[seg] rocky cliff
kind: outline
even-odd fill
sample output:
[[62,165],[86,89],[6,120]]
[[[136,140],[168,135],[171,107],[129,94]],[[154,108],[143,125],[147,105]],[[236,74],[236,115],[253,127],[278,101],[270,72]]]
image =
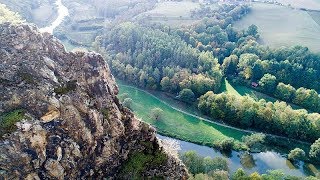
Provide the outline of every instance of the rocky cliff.
[[152,177],[157,177],[161,179],[186,179],[188,175],[186,170],[179,160],[166,152],[155,135],[155,130],[148,125],[136,119],[132,112],[122,107],[117,98],[118,88],[112,75],[107,65],[100,55],[91,52],[87,53],[81,52],[66,52],[62,44],[49,34],[42,34],[38,32],[37,28],[29,25],[14,26],[9,24],[1,24],[0,29],[0,163],[0,179],[100,179],[104,178],[117,179],[144,179]]

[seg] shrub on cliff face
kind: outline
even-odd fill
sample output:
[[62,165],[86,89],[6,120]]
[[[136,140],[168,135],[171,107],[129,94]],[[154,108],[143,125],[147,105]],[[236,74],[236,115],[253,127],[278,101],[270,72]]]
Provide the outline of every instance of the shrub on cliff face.
[[[159,150],[152,151],[154,150],[150,149],[147,149],[151,147],[147,147],[146,151],[140,152],[135,152],[130,155],[129,154],[129,158],[124,164],[120,172],[120,177],[122,177],[126,179],[130,176],[130,179],[137,180],[142,179],[144,178],[142,173],[147,171],[150,168],[154,168],[162,165],[166,162],[168,158],[164,153]],[[163,176],[162,178],[158,177],[163,180]]]
[[61,86],[54,89],[54,92],[61,95],[64,94],[66,94],[70,92],[70,91],[74,91],[75,90],[77,86],[77,81],[75,80],[71,80],[73,81],[69,81],[65,83]]

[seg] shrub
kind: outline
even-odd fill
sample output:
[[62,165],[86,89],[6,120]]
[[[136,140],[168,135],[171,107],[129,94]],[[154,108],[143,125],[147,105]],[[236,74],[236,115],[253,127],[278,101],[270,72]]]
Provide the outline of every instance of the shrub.
[[195,99],[195,95],[192,90],[188,89],[183,89],[183,90],[179,92],[178,98],[182,101],[188,103],[190,103],[194,101]]
[[311,146],[309,154],[310,158],[311,158],[316,161],[320,161],[320,138],[314,142]]
[[253,133],[255,134],[244,136],[242,137],[242,141],[249,147],[251,151],[261,151],[263,149],[263,145],[265,141],[266,136],[262,133]]
[[131,98],[125,98],[122,103],[124,107],[125,107],[129,109],[133,108],[132,107],[132,104],[133,102]]
[[221,141],[215,143],[214,146],[215,147],[220,150],[223,151],[230,151],[232,150],[234,145],[235,145],[235,140],[232,138],[229,138],[225,139]]
[[150,115],[153,120],[160,120],[162,118],[163,114],[163,110],[162,109],[157,107],[158,108],[155,108],[151,109]]
[[303,160],[305,159],[305,154],[304,150],[303,150],[299,148],[294,148],[296,149],[291,150],[289,154],[288,155],[288,159],[292,161]]

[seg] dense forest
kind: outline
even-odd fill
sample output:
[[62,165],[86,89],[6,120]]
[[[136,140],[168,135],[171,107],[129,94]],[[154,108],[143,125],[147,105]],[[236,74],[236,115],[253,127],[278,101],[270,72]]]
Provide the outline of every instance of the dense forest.
[[109,56],[107,59],[114,73],[118,78],[123,79],[141,87],[145,87],[153,89],[161,89],[168,92],[176,93],[184,89],[191,89],[194,94],[198,97],[210,90],[218,91],[221,84],[222,74],[218,62],[210,52],[201,52],[196,49],[189,46],[181,38],[176,35],[171,35],[160,30],[147,27],[142,27],[136,24],[130,23],[124,23],[114,28],[105,39],[100,39],[99,44],[105,45]]
[[101,36],[96,39],[95,46],[98,51],[108,55],[107,59],[113,71],[118,78],[126,80],[136,85],[153,89],[160,89],[167,92],[176,93],[191,90],[196,98],[211,90],[218,92],[220,88],[223,75],[219,61],[222,57],[229,56],[236,46],[236,42],[240,39],[246,37],[256,36],[255,26],[249,27],[248,31],[237,33],[230,23],[240,18],[248,11],[248,7],[244,5],[239,7],[234,5],[223,5],[218,10],[204,9],[197,10],[194,14],[207,14],[211,13],[215,14],[213,18],[205,18],[199,23],[192,28],[178,29],[172,29],[167,26],[159,26],[155,29],[153,25],[148,26],[132,23],[126,23],[118,25],[105,35]]
[[[317,91],[319,87],[318,73],[320,69],[316,63],[320,60],[320,56],[309,52],[308,49],[298,46],[296,46],[291,48],[274,50],[274,51],[269,50],[263,53],[259,50],[267,49],[256,48],[258,49],[262,55],[258,56],[259,54],[241,50],[240,56],[235,54],[225,58],[222,67],[226,76],[234,80],[233,82],[250,86],[252,82],[256,82],[260,85],[257,89],[267,94],[271,95],[287,102],[291,102],[298,105],[315,112],[320,112],[320,100]],[[270,60],[260,60],[262,59],[272,59]],[[309,88],[315,88],[313,89],[307,89]]]
[[285,101],[299,105],[313,112],[319,112],[320,104],[320,98],[316,90],[319,86],[318,73],[320,56],[312,53],[307,48],[298,46],[287,48],[273,49],[261,45],[256,41],[259,37],[257,26],[252,25],[245,31],[238,31],[231,25],[251,10],[248,6],[224,5],[217,9],[201,8],[193,12],[193,16],[204,17],[201,21],[191,27],[174,29],[167,26],[158,25],[153,27],[134,23],[124,23],[114,27],[104,35],[97,38],[95,44],[96,49],[105,54],[113,72],[117,77],[144,88],[161,90],[175,94],[183,101],[190,103],[201,96],[198,107],[201,111],[215,119],[220,119],[227,123],[237,127],[261,130],[267,133],[277,134],[296,139],[314,142],[319,136],[320,115],[303,110],[293,110],[288,104],[281,102],[270,103],[262,100],[257,101],[248,97],[238,98],[228,94],[219,94],[223,77],[231,78],[232,82],[249,86],[256,81],[258,85],[256,89]]

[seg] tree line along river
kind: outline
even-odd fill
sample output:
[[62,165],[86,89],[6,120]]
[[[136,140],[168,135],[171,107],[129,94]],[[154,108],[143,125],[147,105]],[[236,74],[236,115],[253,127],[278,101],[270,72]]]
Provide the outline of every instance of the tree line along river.
[[[302,162],[298,165],[295,165],[286,159],[286,153],[274,149],[270,149],[264,152],[247,154],[243,152],[239,152],[233,151],[229,154],[223,154],[216,150],[210,147],[197,144],[190,142],[211,142],[222,139],[226,137],[231,137],[237,140],[240,140],[242,136],[249,133],[245,131],[242,131],[238,129],[209,122],[211,120],[203,121],[207,119],[192,114],[192,112],[185,112],[174,106],[173,103],[167,102],[164,98],[160,99],[150,93],[135,87],[127,85],[120,81],[118,81],[120,92],[119,94],[127,93],[133,101],[132,105],[132,109],[137,117],[150,124],[155,127],[159,132],[158,137],[161,139],[176,139],[180,144],[182,153],[191,150],[196,151],[200,156],[219,157],[224,157],[228,159],[229,167],[231,173],[236,171],[239,168],[243,168],[246,172],[251,173],[255,172],[264,173],[268,170],[281,169],[284,173],[302,177],[317,174],[319,168],[311,164]],[[162,120],[157,121],[152,120],[149,115],[151,108],[159,107],[164,111]]]

